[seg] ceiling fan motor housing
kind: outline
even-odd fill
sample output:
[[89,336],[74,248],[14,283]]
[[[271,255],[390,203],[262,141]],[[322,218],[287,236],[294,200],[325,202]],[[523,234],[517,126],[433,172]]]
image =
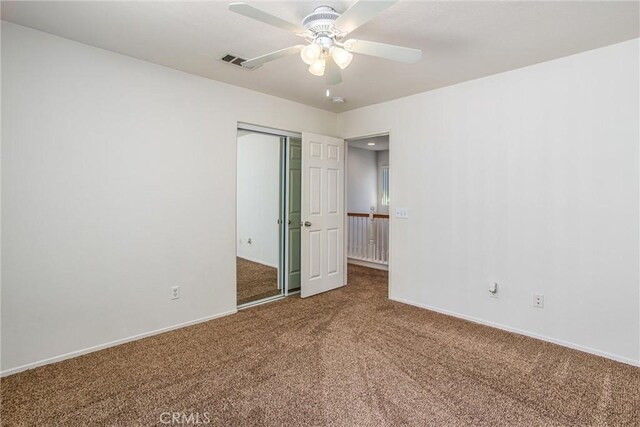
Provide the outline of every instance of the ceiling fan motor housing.
[[302,23],[303,27],[314,35],[314,38],[319,35],[335,36],[336,34],[334,23],[339,16],[341,15],[332,8],[327,6],[321,6],[316,8],[313,12],[305,17]]

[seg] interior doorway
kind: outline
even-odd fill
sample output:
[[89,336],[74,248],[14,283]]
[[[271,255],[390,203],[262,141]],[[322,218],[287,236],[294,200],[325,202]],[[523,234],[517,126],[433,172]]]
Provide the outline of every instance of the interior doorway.
[[379,135],[347,140],[347,191],[346,200],[347,208],[346,231],[346,249],[348,265],[356,265],[384,271],[389,271],[390,211],[392,196],[390,189],[391,166],[390,161],[390,139],[388,134]]

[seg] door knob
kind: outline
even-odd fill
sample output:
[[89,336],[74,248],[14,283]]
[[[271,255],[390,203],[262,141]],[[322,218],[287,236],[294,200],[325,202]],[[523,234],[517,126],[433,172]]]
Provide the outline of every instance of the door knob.
[[310,227],[312,225],[310,221],[305,221],[304,224],[305,227]]

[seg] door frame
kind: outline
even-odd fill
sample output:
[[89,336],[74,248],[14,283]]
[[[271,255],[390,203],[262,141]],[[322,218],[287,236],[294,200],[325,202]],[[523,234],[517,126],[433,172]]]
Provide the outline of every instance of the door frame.
[[[347,207],[348,193],[348,162],[349,142],[364,139],[381,136],[387,136],[389,141],[389,187],[391,195],[395,194],[395,190],[393,186],[393,152],[392,135],[390,131],[383,131],[364,135],[358,134],[355,136],[347,136],[343,137],[345,144],[345,159],[344,202],[345,209],[344,216],[345,229],[344,238],[344,276],[345,284],[347,284],[348,270],[348,232],[347,228],[348,220],[348,211]],[[392,236],[394,212],[394,198],[392,197],[389,206],[388,244],[388,283],[387,298],[391,296],[392,282],[392,257],[389,256],[392,252]]]
[[[262,126],[238,121],[236,124],[236,131],[241,130],[264,134],[272,135],[281,138],[280,169],[281,175],[286,175],[281,179],[279,204],[282,217],[286,216],[288,203],[287,200],[288,183],[286,178],[288,165],[287,161],[289,137],[302,138],[302,133]],[[289,250],[288,233],[281,231],[279,238],[280,250],[278,266],[278,286],[282,286],[283,291],[278,295],[246,303],[239,306],[236,299],[236,306],[238,310],[284,298],[291,294],[297,293],[300,291],[288,292],[288,276],[286,273],[288,266],[288,259],[287,255]],[[235,189],[234,200],[235,223],[234,230],[234,250],[237,258],[238,239],[237,224],[238,218],[237,203],[238,179],[237,181],[238,156],[237,152],[238,148],[237,135],[236,136],[235,146],[236,152],[236,171],[234,179]],[[235,276],[235,291],[237,296],[237,273]],[[280,218],[281,222],[280,226],[283,227],[286,218]]]

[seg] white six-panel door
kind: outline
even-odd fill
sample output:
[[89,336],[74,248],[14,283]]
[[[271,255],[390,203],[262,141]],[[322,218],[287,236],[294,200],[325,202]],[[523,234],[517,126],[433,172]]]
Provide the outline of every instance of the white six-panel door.
[[341,139],[307,133],[302,133],[302,188],[301,285],[301,297],[307,297],[342,286],[344,281],[344,141]]

